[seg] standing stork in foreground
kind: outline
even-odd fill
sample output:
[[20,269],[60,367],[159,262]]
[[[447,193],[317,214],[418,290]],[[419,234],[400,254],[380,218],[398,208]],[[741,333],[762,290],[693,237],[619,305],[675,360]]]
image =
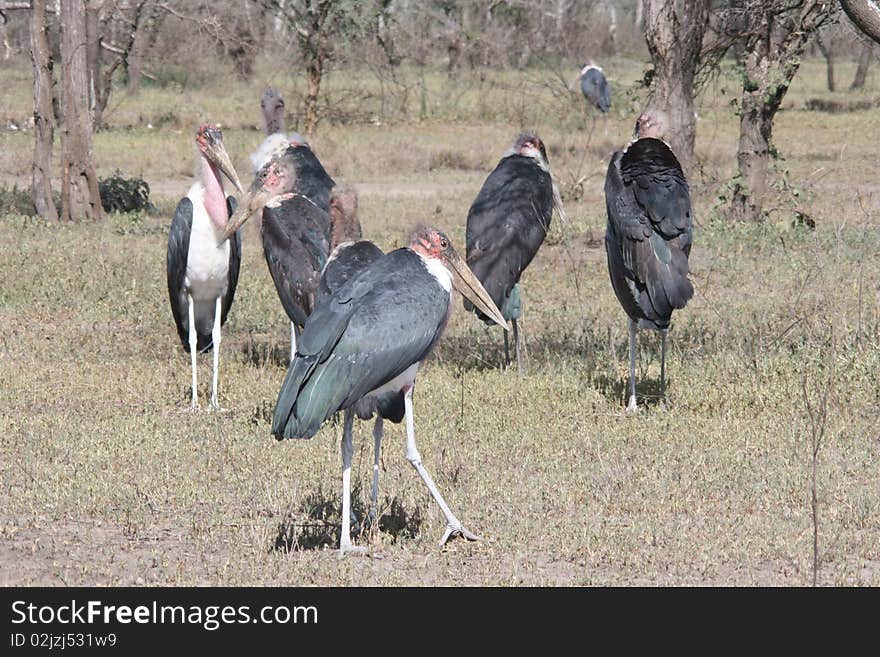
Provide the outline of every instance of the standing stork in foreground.
[[331,248],[330,196],[335,184],[306,143],[289,142],[286,136],[276,134],[266,140],[276,140],[275,148],[261,157],[263,162],[252,186],[251,193],[240,209],[248,214],[237,217],[228,233],[236,229],[253,213],[261,211],[262,219],[260,229],[265,259],[283,307],[290,321],[291,339],[290,360],[295,356],[297,330],[301,328],[312,308],[320,274],[327,261]]
[[[581,90],[589,106],[594,107],[602,113],[604,121],[604,129],[606,137],[607,135],[607,113],[610,108],[611,97],[610,88],[602,69],[591,61],[583,67],[580,73],[580,82]],[[590,113],[595,123],[595,117],[591,110]]]
[[[364,400],[387,410],[402,395],[407,436],[407,458],[419,474],[446,517],[447,526],[439,542],[442,546],[453,534],[478,541],[451,512],[423,464],[415,443],[412,396],[417,370],[444,331],[451,309],[451,291],[453,286],[502,327],[506,324],[491,298],[455,250],[446,235],[434,228],[424,228],[415,233],[408,248],[398,249],[380,257],[322,301],[308,319],[301,336],[298,351],[281,388],[274,412],[272,432],[277,439],[311,438],[334,413],[352,408]],[[349,412],[342,444],[343,476],[343,500],[340,554],[365,551],[350,544],[350,473],[353,450]]]
[[[517,320],[522,314],[522,303],[519,285],[520,277],[532,260],[545,239],[555,206],[561,213],[561,200],[551,175],[544,144],[537,135],[527,133],[519,136],[484,183],[468,213],[466,233],[466,262],[500,309],[505,320],[511,320],[513,331],[518,369],[522,368],[522,350]],[[508,338],[505,330],[504,341],[506,367],[510,365]],[[477,309],[477,316],[490,325],[493,321]],[[465,300],[466,311],[475,309]]]
[[693,226],[691,204],[687,182],[681,166],[670,147],[663,139],[667,131],[667,118],[661,111],[651,110],[642,114],[636,122],[634,138],[627,148],[614,154],[609,165],[604,188],[608,220],[605,241],[609,272],[614,291],[629,319],[630,391],[627,412],[637,409],[635,374],[637,328],[650,328],[661,332],[661,400],[665,395],[665,360],[667,335],[673,310],[684,308],[694,291],[688,276],[688,260],[692,242]]
[[196,142],[200,158],[200,180],[193,184],[188,193],[177,205],[168,236],[166,268],[170,305],[183,347],[191,354],[192,378],[192,407],[197,407],[197,378],[196,355],[213,347],[213,379],[211,405],[218,409],[217,393],[221,326],[226,320],[234,298],[241,260],[241,238],[237,232],[226,233],[229,219],[235,208],[235,200],[225,194],[220,173],[225,174],[238,190],[242,191],[241,183],[223,144],[221,130],[213,125],[202,125],[197,132]]
[[[342,186],[334,189],[330,201],[331,231],[334,248],[323,270],[315,302],[315,308],[323,303],[346,283],[367,268],[384,255],[381,249],[369,240],[363,240],[361,227],[357,217],[357,196],[354,189]],[[386,395],[380,399],[366,396],[344,411],[343,434],[343,445],[353,445],[352,431],[354,414],[364,421],[376,416],[373,430],[374,446],[373,474],[369,517],[374,523],[378,516],[378,486],[381,443],[384,435],[384,420],[400,423],[404,417],[404,393]],[[346,530],[345,535],[349,537],[347,543],[350,549],[350,530]]]

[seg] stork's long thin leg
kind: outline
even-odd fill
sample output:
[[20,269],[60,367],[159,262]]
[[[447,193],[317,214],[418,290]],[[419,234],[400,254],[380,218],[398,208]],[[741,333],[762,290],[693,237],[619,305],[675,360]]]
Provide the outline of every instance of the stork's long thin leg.
[[354,416],[352,409],[345,409],[344,414],[344,424],[341,448],[343,467],[342,479],[343,483],[342,504],[342,521],[339,558],[344,557],[347,553],[362,554],[366,552],[366,548],[352,545],[350,536],[351,518],[351,489],[350,474],[352,458],[354,449],[352,433]]
[[636,382],[635,378],[636,360],[636,349],[637,345],[636,341],[637,327],[636,321],[629,319],[629,345],[630,367],[630,393],[629,400],[626,411],[631,412],[637,410],[636,395]]
[[290,362],[293,362],[296,352],[297,347],[296,330],[294,322],[290,322],[291,339],[290,342]]
[[603,113],[604,123],[604,136],[606,137],[608,136],[607,123],[607,113]]
[[188,302],[189,336],[188,334],[191,358],[192,378],[192,408],[197,408],[198,404],[197,399],[197,337],[194,314],[194,303],[191,294],[187,295]]
[[523,361],[522,339],[519,332],[517,320],[513,318],[512,325],[515,348],[515,353],[517,364],[517,371],[521,374],[525,374],[525,365]]
[[508,332],[503,330],[504,347],[505,357],[505,368],[509,368],[511,363],[509,351]]
[[661,330],[661,381],[660,392],[661,404],[665,404],[665,360],[667,340],[668,329]]
[[447,527],[439,542],[440,546],[444,545],[452,535],[460,535],[469,540],[475,541],[481,539],[466,529],[450,510],[430,476],[422,464],[420,456],[415,443],[412,398],[412,386],[405,394],[405,419],[407,435],[407,458],[422,478],[435,500],[439,505],[447,520]]
[[379,475],[380,453],[381,443],[383,436],[383,418],[377,413],[373,431],[374,443],[374,453],[373,474],[371,494],[371,504],[369,514],[371,521],[375,523],[378,519],[378,495]]
[[215,312],[214,323],[212,331],[213,355],[213,369],[212,392],[212,405],[215,409],[219,409],[218,394],[219,353],[221,340],[221,324],[222,302],[222,297],[218,296],[215,305]]

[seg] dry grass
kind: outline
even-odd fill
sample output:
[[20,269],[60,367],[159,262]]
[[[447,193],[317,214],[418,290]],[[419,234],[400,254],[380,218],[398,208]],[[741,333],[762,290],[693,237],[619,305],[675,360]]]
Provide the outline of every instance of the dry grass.
[[[498,369],[501,340],[457,308],[446,335],[420,375],[416,398],[416,433],[423,459],[461,520],[486,540],[436,548],[443,518],[405,458],[403,427],[387,427],[380,494],[384,507],[383,529],[358,540],[371,545],[371,557],[336,560],[341,428],[327,425],[313,441],[274,443],[267,423],[284,371],[286,326],[252,225],[246,231],[241,281],[222,345],[219,413],[188,411],[189,369],[168,311],[164,277],[165,238],[171,209],[188,186],[192,169],[191,128],[201,119],[221,120],[239,171],[247,171],[247,153],[259,143],[257,100],[262,83],[295,84],[269,76],[221,97],[209,86],[186,93],[154,89],[112,100],[111,129],[96,135],[98,171],[144,175],[163,216],[111,216],[101,225],[58,226],[19,216],[0,217],[0,487],[0,584],[533,585],[643,584],[804,585],[812,582],[811,439],[803,388],[815,403],[829,386],[829,413],[817,469],[821,585],[880,585],[880,287],[880,235],[873,132],[879,110],[832,114],[803,111],[805,99],[849,97],[821,92],[822,66],[809,61],[779,116],[776,140],[800,205],[818,223],[815,232],[791,225],[791,194],[780,194],[768,223],[728,228],[710,212],[734,168],[736,122],[727,104],[734,81],[724,77],[703,96],[698,147],[704,170],[693,181],[698,223],[692,260],[696,297],[676,318],[671,336],[669,411],[654,404],[659,366],[656,336],[641,334],[639,394],[648,399],[639,414],[625,418],[626,323],[606,277],[602,186],[609,153],[628,139],[634,107],[618,108],[609,121],[609,138],[589,133],[580,108],[555,92],[545,71],[490,73],[450,83],[439,72],[426,75],[428,116],[420,121],[418,95],[376,126],[368,119],[324,126],[313,145],[330,172],[359,187],[365,233],[386,248],[398,246],[418,220],[442,225],[461,244],[468,204],[518,128],[535,127],[549,146],[552,165],[567,192],[568,226],[557,227],[524,278],[530,371],[524,378]],[[0,181],[27,184],[31,133],[1,132]],[[0,70],[0,104],[13,116],[28,115],[28,72]],[[367,425],[359,425],[354,474],[359,509],[368,495],[372,447]],[[377,99],[375,82],[357,97],[330,83],[344,114],[370,117]],[[637,78],[642,64],[619,61],[605,67],[622,86]],[[207,402],[211,361],[200,361],[200,399]]]

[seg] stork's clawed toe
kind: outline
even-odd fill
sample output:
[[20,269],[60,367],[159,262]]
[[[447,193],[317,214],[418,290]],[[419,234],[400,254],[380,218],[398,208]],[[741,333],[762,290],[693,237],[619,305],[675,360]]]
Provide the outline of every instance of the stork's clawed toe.
[[479,541],[482,539],[463,527],[460,523],[448,523],[446,529],[438,544],[440,546],[445,545],[450,538],[454,536],[460,536],[469,541]]
[[343,559],[347,554],[360,555],[365,555],[367,552],[367,548],[362,546],[355,546],[349,542],[340,544],[338,558]]

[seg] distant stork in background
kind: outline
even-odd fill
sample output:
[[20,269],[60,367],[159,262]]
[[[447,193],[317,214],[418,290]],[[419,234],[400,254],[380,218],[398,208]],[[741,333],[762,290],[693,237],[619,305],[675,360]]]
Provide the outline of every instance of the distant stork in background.
[[[594,107],[602,113],[604,122],[604,132],[607,137],[607,114],[610,108],[611,96],[610,88],[606,78],[601,68],[590,61],[582,69],[580,73],[580,87],[588,105]],[[595,115],[590,111],[593,122],[595,122]]]
[[[489,295],[457,254],[445,234],[433,227],[417,230],[407,248],[398,249],[376,259],[322,301],[306,321],[297,352],[280,391],[274,412],[272,432],[277,439],[311,438],[334,413],[351,409],[360,403],[374,404],[390,416],[402,395],[407,435],[407,458],[419,474],[446,517],[447,526],[440,541],[441,546],[454,534],[477,540],[451,512],[422,463],[415,443],[412,398],[417,369],[439,339],[449,319],[452,286],[472,301],[476,307],[504,327],[505,321]],[[343,473],[343,500],[340,554],[365,551],[350,544],[350,473],[353,450],[351,430],[352,414],[347,412],[342,447]]]
[[608,220],[605,241],[610,278],[615,294],[629,318],[630,392],[627,412],[637,408],[635,374],[637,328],[650,328],[661,332],[661,398],[665,397],[665,367],[666,339],[673,310],[684,308],[694,291],[688,276],[688,260],[692,242],[693,225],[691,203],[687,182],[681,166],[670,147],[663,139],[668,129],[668,120],[663,112],[652,110],[642,114],[636,122],[634,139],[626,149],[613,154],[606,176],[605,193]]
[[[517,323],[522,314],[522,303],[519,282],[521,275],[532,260],[545,239],[555,207],[561,214],[563,205],[551,175],[544,144],[536,134],[524,133],[519,136],[486,180],[469,210],[466,229],[467,263],[500,309],[505,320],[511,320],[513,331],[518,369],[522,369],[522,342]],[[504,341],[506,366],[510,365],[508,338],[505,330]],[[492,319],[475,309],[479,318],[491,325]],[[475,310],[469,302],[465,301],[465,310]]]
[[235,208],[235,200],[225,194],[220,173],[225,174],[238,190],[242,191],[241,183],[223,144],[220,128],[205,124],[198,129],[196,139],[200,160],[200,180],[193,184],[188,193],[177,205],[168,236],[166,268],[169,297],[172,312],[183,347],[191,354],[192,378],[192,406],[197,407],[197,378],[196,355],[213,347],[213,382],[211,403],[216,409],[219,405],[217,395],[221,326],[225,322],[233,301],[238,278],[241,258],[241,237],[235,230],[227,234],[228,221]]

